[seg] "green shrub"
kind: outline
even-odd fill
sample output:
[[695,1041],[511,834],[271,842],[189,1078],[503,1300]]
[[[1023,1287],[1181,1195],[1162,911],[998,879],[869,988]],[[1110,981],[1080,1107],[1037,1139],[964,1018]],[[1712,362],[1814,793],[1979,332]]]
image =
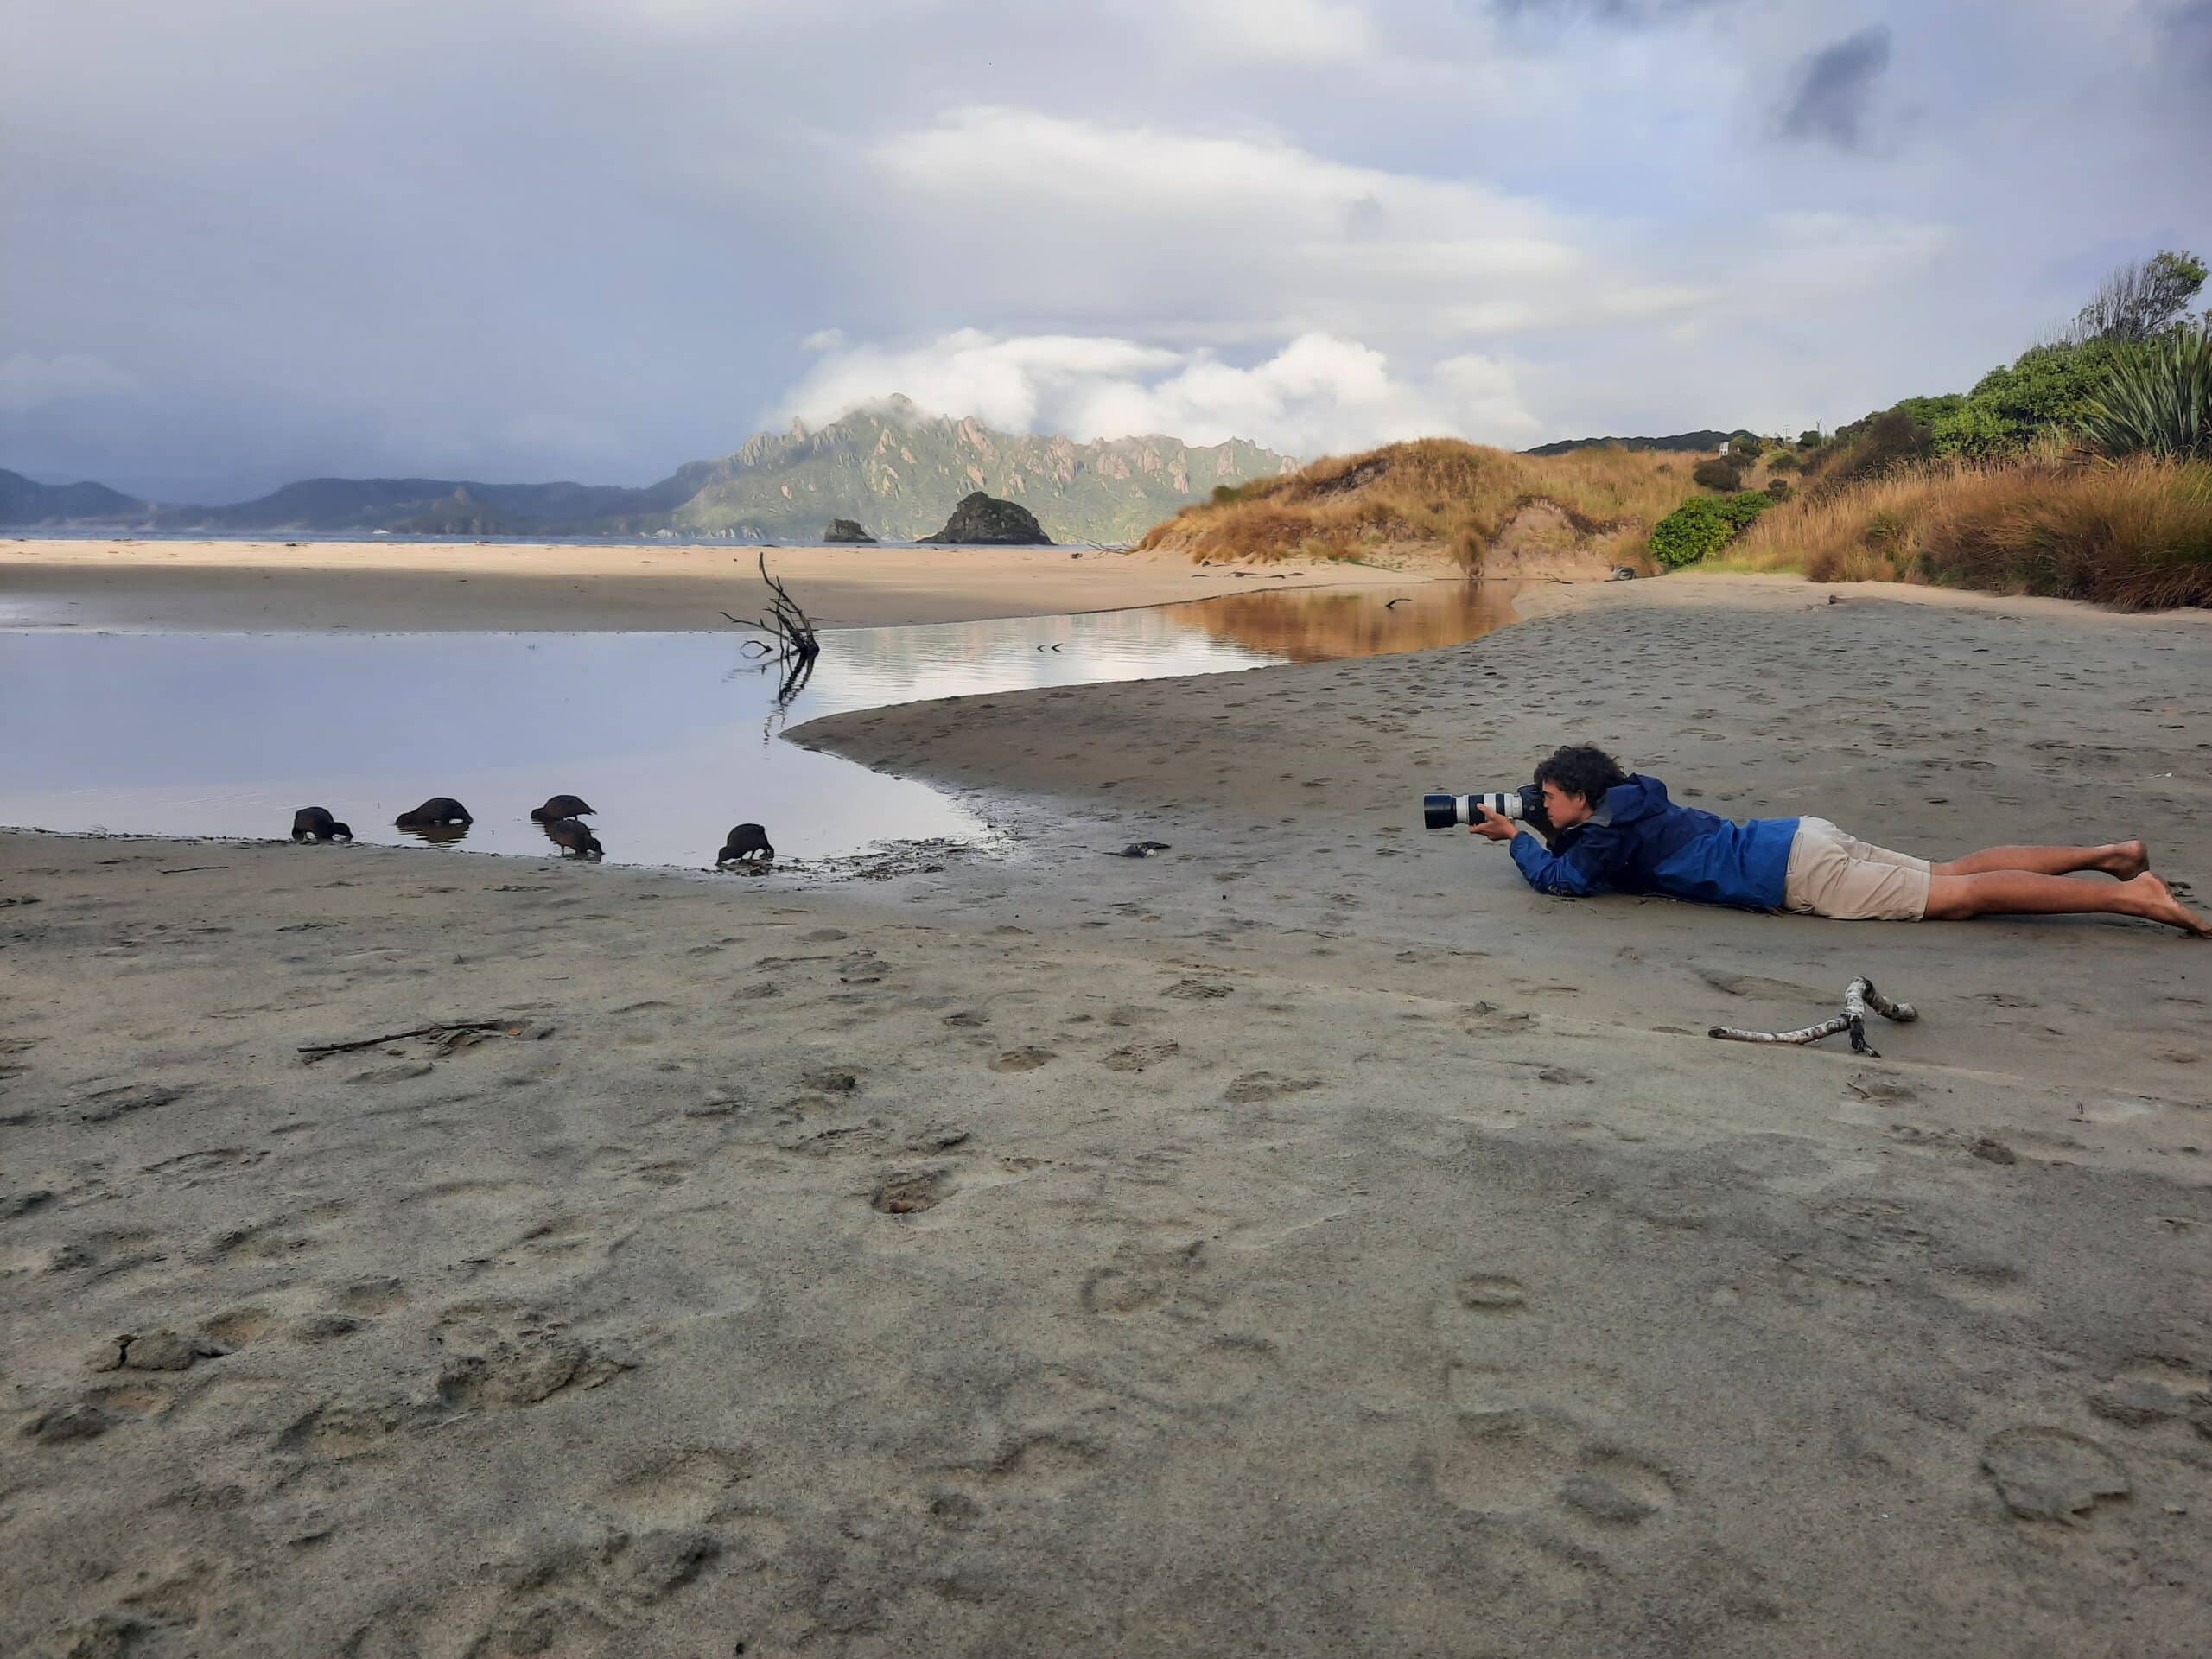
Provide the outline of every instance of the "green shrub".
[[1773,504],[1778,505],[1787,500],[1792,493],[1791,486],[1786,479],[1777,476],[1770,479],[1764,488],[1764,493]]
[[1769,459],[1769,465],[1771,472],[1785,472],[1799,470],[1801,463],[1796,455],[1786,449],[1780,449]]
[[1690,498],[1654,525],[1649,539],[1649,549],[1655,561],[1664,569],[1674,569],[1694,563],[1723,548],[1734,532],[1734,527],[1712,497]]
[[2154,348],[2123,339],[2095,338],[2033,347],[2010,365],[1990,371],[1964,398],[1951,399],[1954,408],[1917,416],[1930,429],[1931,448],[1935,454],[1988,456],[2017,452],[2047,429],[2075,427],[2082,421],[2100,388],[2122,366],[2144,360]]
[[1237,486],[1228,484],[1218,484],[1212,489],[1211,499],[1216,505],[1226,505],[1239,499]]
[[1745,529],[1763,512],[1773,505],[1771,498],[1758,491],[1741,491],[1715,501],[1713,505],[1733,534]]
[[1727,444],[1730,456],[1745,459],[1756,459],[1763,454],[1767,447],[1764,440],[1750,432],[1739,432],[1731,436]]
[[2109,456],[2146,454],[2164,461],[2212,457],[2212,327],[2175,329],[2138,359],[2117,365],[2091,398],[2080,423],[2083,437]]
[[1827,441],[1825,435],[1817,428],[1802,432],[1797,441],[1798,448],[1804,449],[1815,449],[1821,448]]
[[1701,487],[1725,493],[1733,493],[1740,488],[1742,471],[1741,466],[1726,457],[1715,457],[1700,462],[1693,470],[1692,480]]

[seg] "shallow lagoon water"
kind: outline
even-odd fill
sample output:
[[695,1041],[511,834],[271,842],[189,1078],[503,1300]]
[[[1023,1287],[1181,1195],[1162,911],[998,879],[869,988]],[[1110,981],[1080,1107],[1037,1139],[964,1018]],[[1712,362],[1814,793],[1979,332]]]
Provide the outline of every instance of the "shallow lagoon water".
[[1513,583],[1252,593],[1141,610],[829,632],[813,674],[797,693],[779,701],[779,675],[745,652],[746,634],[163,634],[26,630],[0,632],[0,823],[62,830],[213,836],[282,836],[299,805],[326,804],[365,842],[410,843],[391,820],[431,795],[452,795],[468,805],[476,822],[448,847],[518,855],[554,852],[527,812],[555,791],[582,795],[610,863],[703,868],[737,821],[764,823],[783,858],[840,857],[890,841],[984,838],[988,824],[951,795],[781,741],[782,728],[837,712],[931,698],[1243,669],[1420,649],[1469,639],[1512,620]]

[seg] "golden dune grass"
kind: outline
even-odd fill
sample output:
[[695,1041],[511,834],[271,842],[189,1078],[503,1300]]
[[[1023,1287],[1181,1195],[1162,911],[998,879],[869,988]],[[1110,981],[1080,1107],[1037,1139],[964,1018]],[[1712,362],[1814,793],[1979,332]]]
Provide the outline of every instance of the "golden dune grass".
[[1298,473],[1256,480],[1241,487],[1229,501],[1195,504],[1147,532],[1137,546],[1186,552],[1195,560],[1357,559],[1380,550],[1431,549],[1472,570],[1525,507],[1544,503],[1559,510],[1592,556],[1611,563],[1641,563],[1649,526],[1694,491],[1689,472],[1701,456],[1599,448],[1541,459],[1450,439],[1424,439],[1314,462]]
[[2084,461],[2041,455],[2004,462],[1941,464],[1869,480],[1827,496],[1802,495],[1764,515],[1716,565],[1723,569],[1799,569],[1814,581],[1908,581],[2098,601],[2134,609],[2212,603],[2212,467],[2202,462]]

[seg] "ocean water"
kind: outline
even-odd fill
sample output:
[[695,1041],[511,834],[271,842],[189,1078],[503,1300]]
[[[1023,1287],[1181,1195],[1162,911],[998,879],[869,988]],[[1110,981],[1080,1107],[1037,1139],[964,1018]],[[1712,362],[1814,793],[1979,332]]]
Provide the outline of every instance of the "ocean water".
[[431,795],[460,798],[476,821],[437,849],[543,855],[552,849],[527,811],[556,791],[583,796],[610,863],[705,868],[734,823],[761,822],[785,860],[846,856],[905,840],[984,840],[990,830],[979,804],[782,741],[784,728],[830,713],[950,696],[1239,670],[1432,647],[1473,638],[1513,620],[1513,583],[1491,582],[1351,590],[1266,591],[1131,611],[827,632],[814,671],[796,686],[738,630],[686,634],[179,634],[0,631],[0,824],[61,830],[209,836],[284,836],[296,807],[326,805],[365,842],[413,843],[391,821]]

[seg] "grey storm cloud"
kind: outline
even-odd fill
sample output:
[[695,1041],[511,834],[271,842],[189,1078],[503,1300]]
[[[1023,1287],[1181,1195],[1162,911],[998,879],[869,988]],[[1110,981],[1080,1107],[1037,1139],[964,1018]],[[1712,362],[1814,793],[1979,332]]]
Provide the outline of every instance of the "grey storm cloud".
[[1782,112],[1783,132],[1794,138],[1824,141],[1847,149],[1859,149],[1865,142],[1872,98],[1892,58],[1891,34],[1886,25],[1872,25],[1808,55],[1796,73],[1793,93]]
[[1512,17],[1587,16],[1611,22],[1636,25],[1654,23],[1686,14],[1719,10],[1738,3],[1740,0],[1492,0],[1495,10]]
[[2189,79],[2200,85],[2212,85],[2212,0],[2189,0],[2172,8],[2162,16],[2163,29],[2173,53],[2175,64]]

